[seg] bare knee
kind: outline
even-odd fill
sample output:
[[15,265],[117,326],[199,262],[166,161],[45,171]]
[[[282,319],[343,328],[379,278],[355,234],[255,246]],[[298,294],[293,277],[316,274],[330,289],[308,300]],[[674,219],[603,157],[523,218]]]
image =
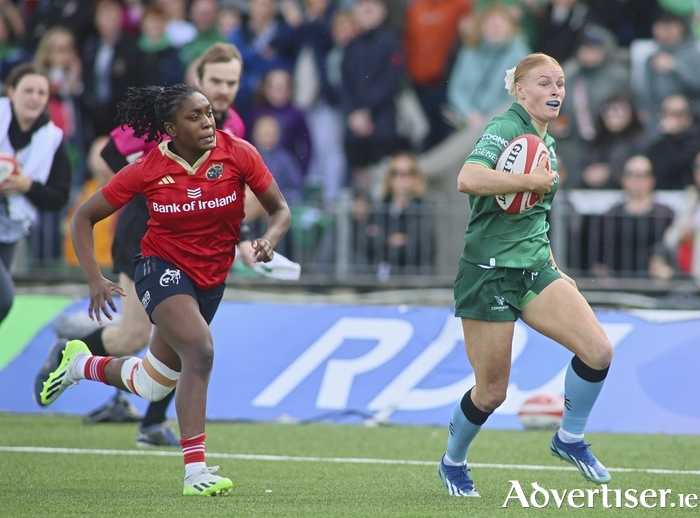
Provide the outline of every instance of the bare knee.
[[587,348],[586,351],[578,355],[584,363],[593,369],[600,370],[606,369],[610,366],[613,356],[613,347],[607,337],[603,337],[595,341],[591,342]]
[[186,369],[191,371],[202,377],[209,376],[213,367],[214,353],[213,345],[210,340],[205,342],[200,342],[187,346],[187,352],[186,357],[182,359],[183,367],[183,371]]
[[478,383],[472,390],[472,400],[475,406],[480,410],[490,413],[496,410],[505,401],[507,394],[507,387],[495,386],[496,385],[480,387]]

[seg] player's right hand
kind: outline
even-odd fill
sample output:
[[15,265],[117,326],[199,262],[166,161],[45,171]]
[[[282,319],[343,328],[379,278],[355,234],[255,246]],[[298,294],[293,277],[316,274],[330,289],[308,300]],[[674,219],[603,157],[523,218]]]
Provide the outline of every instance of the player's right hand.
[[120,286],[105,278],[103,277],[94,281],[89,281],[90,304],[89,305],[88,314],[91,320],[96,320],[101,326],[102,322],[102,313],[111,321],[113,319],[112,312],[116,313],[117,309],[112,297],[112,292],[115,292],[124,297],[126,293]]

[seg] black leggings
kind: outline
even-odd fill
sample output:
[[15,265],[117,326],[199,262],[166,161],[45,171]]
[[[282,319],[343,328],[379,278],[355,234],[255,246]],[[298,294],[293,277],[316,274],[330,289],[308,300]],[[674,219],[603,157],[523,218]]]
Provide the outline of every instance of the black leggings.
[[15,288],[10,272],[10,270],[14,256],[17,243],[0,243],[0,323],[5,319],[12,306],[14,298]]

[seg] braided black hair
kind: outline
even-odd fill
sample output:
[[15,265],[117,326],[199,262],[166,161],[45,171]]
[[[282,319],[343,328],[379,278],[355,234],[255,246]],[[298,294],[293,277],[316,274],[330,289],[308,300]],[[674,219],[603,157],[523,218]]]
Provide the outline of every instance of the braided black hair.
[[118,117],[122,126],[126,125],[133,129],[135,137],[140,138],[145,135],[145,142],[160,141],[165,133],[165,122],[174,122],[176,110],[182,105],[182,101],[191,94],[200,92],[194,87],[180,83],[171,86],[161,87],[157,86],[131,87],[127,89],[125,100],[118,104]]

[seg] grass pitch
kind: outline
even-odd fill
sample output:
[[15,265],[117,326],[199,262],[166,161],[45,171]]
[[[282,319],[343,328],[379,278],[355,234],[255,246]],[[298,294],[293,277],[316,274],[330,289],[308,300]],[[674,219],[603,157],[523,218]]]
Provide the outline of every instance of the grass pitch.
[[566,464],[555,459],[547,452],[551,433],[483,430],[472,447],[469,458],[480,499],[450,497],[436,475],[436,467],[446,445],[446,428],[403,426],[310,425],[207,423],[208,464],[222,466],[219,473],[234,480],[233,492],[222,498],[183,497],[182,492],[183,463],[179,449],[136,449],[134,424],[83,425],[79,418],[66,416],[0,414],[0,514],[4,517],[68,516],[171,517],[175,516],[308,517],[356,516],[446,517],[481,516],[590,516],[602,512],[617,516],[700,516],[700,501],[686,501],[698,508],[680,507],[678,493],[700,495],[700,436],[589,434],[586,438],[613,476],[609,488],[625,490],[670,489],[663,509],[659,497],[646,500],[653,508],[622,506],[604,509],[600,495],[593,498],[594,507],[588,508],[585,497],[572,502],[585,505],[573,509],[565,498],[559,508],[552,497],[546,508],[525,508],[514,497],[502,508],[516,479],[529,500],[533,482],[549,491],[597,489]]

